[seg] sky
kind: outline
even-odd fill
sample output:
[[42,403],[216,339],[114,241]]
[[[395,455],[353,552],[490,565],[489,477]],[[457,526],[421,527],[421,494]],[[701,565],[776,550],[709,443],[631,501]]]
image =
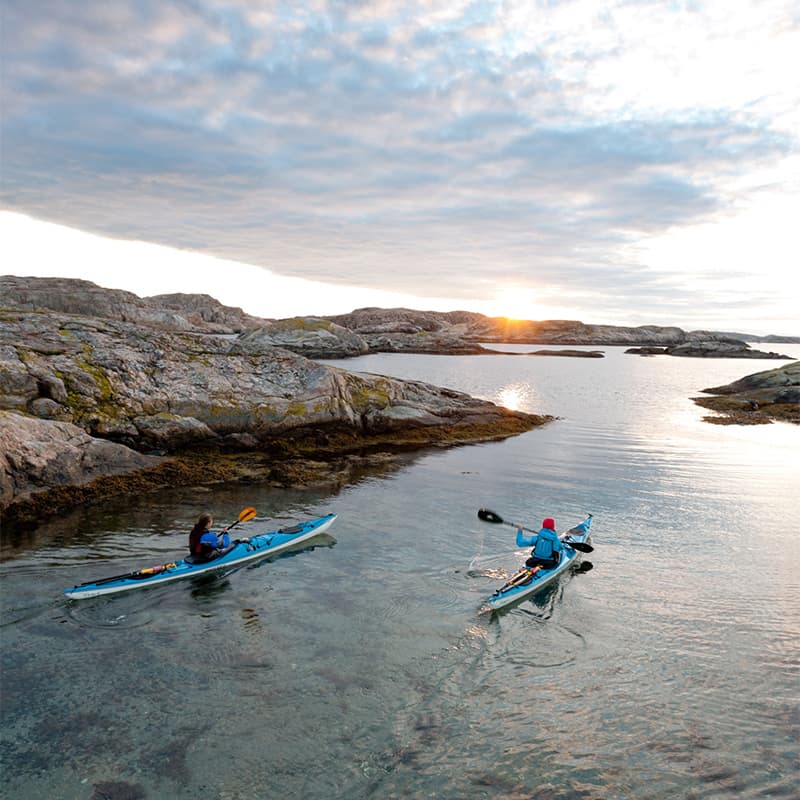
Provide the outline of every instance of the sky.
[[540,2],[536,0],[311,0],[284,2],[2,0],[0,15],[0,274],[78,277],[145,296],[166,292],[201,292],[263,317],[341,313],[365,306],[471,311],[529,319],[576,319],[596,324],[658,325],[764,334],[800,335],[800,9],[795,0]]

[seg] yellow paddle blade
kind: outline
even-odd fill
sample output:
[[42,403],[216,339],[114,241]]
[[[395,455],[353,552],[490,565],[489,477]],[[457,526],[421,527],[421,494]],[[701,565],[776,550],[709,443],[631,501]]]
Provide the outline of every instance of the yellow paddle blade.
[[257,514],[256,508],[252,507],[247,507],[241,511],[238,517],[238,522],[245,522],[253,519]]

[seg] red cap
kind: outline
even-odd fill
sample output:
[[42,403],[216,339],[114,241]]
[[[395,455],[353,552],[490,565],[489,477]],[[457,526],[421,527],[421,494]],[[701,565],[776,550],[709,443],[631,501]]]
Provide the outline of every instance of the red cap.
[[550,529],[555,531],[555,522],[553,518],[545,518],[542,523],[542,527]]

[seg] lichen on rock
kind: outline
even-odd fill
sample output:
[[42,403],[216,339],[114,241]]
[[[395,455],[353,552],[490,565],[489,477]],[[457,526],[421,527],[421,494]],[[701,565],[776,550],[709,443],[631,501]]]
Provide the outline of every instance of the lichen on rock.
[[[5,310],[0,321],[0,432],[4,436],[0,512],[41,492],[56,492],[60,503],[133,485],[158,485],[164,460],[146,454],[154,450],[178,463],[187,451],[218,454],[255,452],[268,453],[273,467],[275,459],[327,459],[379,446],[383,448],[454,444],[513,435],[546,422],[550,418],[514,412],[459,392],[418,382],[350,372],[316,362],[275,344],[274,336],[259,331],[224,337],[192,329],[190,323],[169,328],[170,317],[153,317],[128,298],[105,297],[97,286],[91,295],[106,317],[63,311],[40,312],[41,296],[18,289],[20,307]],[[341,337],[351,335],[330,321],[310,322],[305,327]],[[237,474],[237,467],[228,461],[226,469],[209,469],[208,481]],[[177,481],[202,479],[188,462],[173,476]],[[47,302],[58,307],[57,285],[47,284]]]

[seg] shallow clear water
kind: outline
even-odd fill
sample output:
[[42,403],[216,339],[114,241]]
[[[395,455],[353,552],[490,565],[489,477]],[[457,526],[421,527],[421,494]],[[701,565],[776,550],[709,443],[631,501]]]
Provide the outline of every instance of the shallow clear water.
[[[782,424],[747,428],[706,424],[690,399],[702,390],[784,362],[642,358],[605,347],[606,359],[475,356],[380,355],[335,363],[348,368],[428,381],[561,418],[552,424],[506,441],[409,455],[394,466],[335,491],[278,491],[256,485],[172,490],[98,504],[45,524],[15,548],[6,547],[2,579],[2,720],[0,797],[91,799],[96,784],[127,783],[151,798],[507,798],[797,798],[800,727],[800,555],[795,520],[800,483],[800,428]],[[333,510],[340,517],[317,547],[215,578],[107,598],[66,603],[60,592],[75,583],[169,560],[181,552],[188,527],[207,508],[224,524],[252,504],[260,516],[243,531],[256,532]],[[594,570],[566,578],[551,592],[499,616],[477,615],[482,600],[522,561],[511,526],[482,524],[475,514],[481,506],[536,528],[544,516],[554,516],[561,531],[594,513]],[[800,359],[800,347],[780,345],[781,351]]]

